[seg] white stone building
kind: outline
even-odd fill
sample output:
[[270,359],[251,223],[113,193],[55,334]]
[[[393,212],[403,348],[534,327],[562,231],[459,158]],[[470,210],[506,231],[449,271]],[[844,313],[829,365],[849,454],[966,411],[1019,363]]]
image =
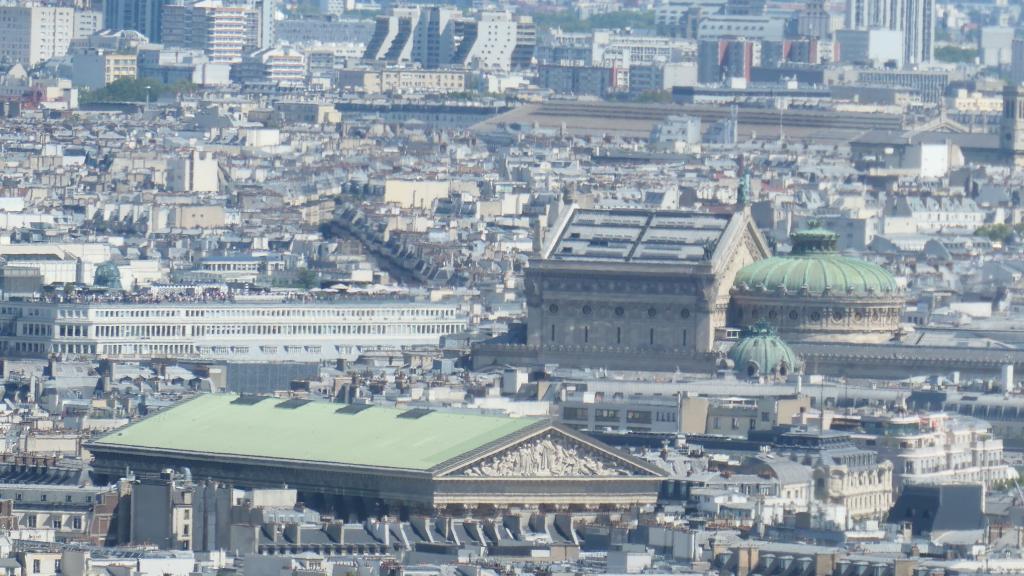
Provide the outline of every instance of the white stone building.
[[0,305],[0,353],[12,356],[45,357],[51,354],[122,359],[161,357],[207,359],[331,361],[356,355],[363,347],[437,345],[442,336],[465,330],[469,316],[458,303],[369,300],[301,302],[247,302],[211,301],[138,303],[117,301],[91,303],[7,302]]
[[982,483],[986,485],[1016,479],[1018,473],[1003,461],[1003,440],[992,436],[990,424],[977,418],[941,413],[923,415],[891,416],[866,416],[861,419],[862,432],[853,436],[858,445],[878,452],[881,457],[892,461],[894,465],[893,476],[894,488],[898,490],[908,484]]

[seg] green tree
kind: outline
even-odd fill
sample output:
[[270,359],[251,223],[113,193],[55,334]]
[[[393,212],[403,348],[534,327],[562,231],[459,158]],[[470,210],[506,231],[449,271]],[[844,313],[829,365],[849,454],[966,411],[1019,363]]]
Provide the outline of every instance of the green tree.
[[1014,228],[1002,223],[997,224],[984,225],[975,230],[975,235],[987,238],[993,242],[1005,243],[1014,235]]
[[559,28],[568,32],[587,32],[597,29],[619,29],[628,27],[637,28],[655,28],[655,15],[653,11],[619,11],[595,15],[587,19],[580,19],[570,10],[549,14],[538,14],[533,17],[538,28]]
[[298,269],[296,275],[296,280],[299,286],[307,290],[309,290],[319,285],[319,277],[317,272],[304,267]]
[[635,101],[641,103],[653,103],[670,104],[674,102],[672,93],[667,91],[648,91],[640,94],[635,98]]
[[943,46],[935,50],[935,58],[940,61],[952,63],[965,63],[969,64],[974,63],[978,53],[976,49],[964,48],[953,46]]
[[196,86],[188,82],[181,82],[169,85],[163,83],[158,80],[150,78],[123,78],[111,83],[101,89],[83,91],[79,98],[82,103],[105,102],[145,102],[147,98],[151,101],[155,101],[163,95],[183,93],[193,90]]

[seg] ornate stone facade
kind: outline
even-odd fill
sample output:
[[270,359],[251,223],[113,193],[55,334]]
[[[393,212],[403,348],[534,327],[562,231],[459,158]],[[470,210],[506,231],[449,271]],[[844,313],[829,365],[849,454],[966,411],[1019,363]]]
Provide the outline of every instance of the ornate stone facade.
[[851,520],[882,519],[893,505],[892,476],[892,464],[888,461],[875,463],[872,469],[852,469],[845,466],[819,466],[814,471],[814,477],[817,488],[815,495],[817,499],[844,505]]
[[887,460],[880,460],[876,452],[857,448],[848,434],[832,431],[819,432],[795,431],[782,434],[776,447],[778,452],[813,468],[814,492],[816,500],[844,506],[851,521],[855,521],[884,518],[893,503],[892,479],[893,465]]
[[460,471],[454,475],[494,478],[547,477],[597,477],[628,476],[635,473],[618,461],[596,450],[575,442],[567,442],[566,437],[548,433],[486,458]]
[[903,292],[891,275],[879,266],[835,254],[836,236],[829,231],[817,229],[800,232],[793,235],[793,251],[789,255],[769,258],[746,267],[738,274],[732,291],[731,324],[741,326],[764,322],[773,325],[781,337],[791,342],[810,341],[874,343],[889,341],[898,331],[905,302]]
[[733,302],[732,323],[738,325],[767,322],[774,326],[782,338],[794,341],[848,342],[867,343],[884,342],[893,338],[899,329],[904,302],[901,297],[849,297],[827,293],[817,296],[794,294],[782,291],[771,293],[737,289]]
[[768,246],[746,211],[719,215],[694,212],[634,210],[595,211],[570,207],[539,257],[531,260],[525,282],[528,317],[526,346],[537,353],[538,361],[629,369],[651,368],[650,360],[659,361],[659,369],[706,361],[702,369],[713,365],[713,358],[702,358],[712,352],[717,329],[724,328],[733,278],[742,267],[769,255]]

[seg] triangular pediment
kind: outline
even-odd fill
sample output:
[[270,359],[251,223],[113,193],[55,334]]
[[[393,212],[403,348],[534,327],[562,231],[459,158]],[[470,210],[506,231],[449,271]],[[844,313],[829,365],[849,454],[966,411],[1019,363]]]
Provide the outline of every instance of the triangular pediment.
[[603,478],[646,476],[657,476],[661,473],[653,466],[616,453],[613,449],[581,437],[576,437],[556,427],[551,427],[529,437],[480,456],[469,462],[458,465],[440,475],[447,478]]

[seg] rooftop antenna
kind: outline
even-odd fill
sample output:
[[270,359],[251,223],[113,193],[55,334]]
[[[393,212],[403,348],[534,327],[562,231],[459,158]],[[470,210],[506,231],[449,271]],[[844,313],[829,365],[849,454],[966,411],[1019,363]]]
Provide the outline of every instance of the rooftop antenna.
[[778,117],[779,123],[779,140],[780,144],[784,142],[785,138],[784,136],[783,119],[783,111],[782,104],[780,101],[779,113]]
[[825,419],[825,379],[823,376],[821,379],[819,401],[819,410],[820,414],[819,423],[819,431],[822,436],[825,431],[824,425]]

